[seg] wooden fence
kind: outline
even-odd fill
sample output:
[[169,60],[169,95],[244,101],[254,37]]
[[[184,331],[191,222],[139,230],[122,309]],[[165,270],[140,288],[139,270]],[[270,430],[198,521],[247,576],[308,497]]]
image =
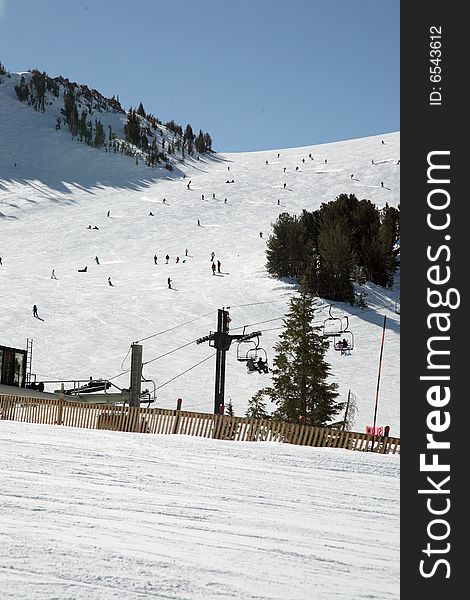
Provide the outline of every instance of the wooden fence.
[[317,447],[330,447],[382,453],[400,453],[400,439],[393,437],[372,436],[362,433],[344,431],[337,429],[239,417],[154,408],[137,408],[125,406],[105,406],[101,404],[95,404],[5,395],[0,395],[0,419],[32,423],[62,425],[83,428],[159,434],[180,434],[235,441],[272,441]]

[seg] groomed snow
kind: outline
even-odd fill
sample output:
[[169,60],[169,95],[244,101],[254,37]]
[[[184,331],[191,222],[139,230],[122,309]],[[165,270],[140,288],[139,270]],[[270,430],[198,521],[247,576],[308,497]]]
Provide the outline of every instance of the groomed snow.
[[399,596],[399,457],[271,443],[228,442],[180,436],[163,436],[86,430],[0,421],[0,586],[2,599],[67,600],[97,600],[159,598],[182,600],[256,599],[261,600],[344,600],[359,599],[396,600]]

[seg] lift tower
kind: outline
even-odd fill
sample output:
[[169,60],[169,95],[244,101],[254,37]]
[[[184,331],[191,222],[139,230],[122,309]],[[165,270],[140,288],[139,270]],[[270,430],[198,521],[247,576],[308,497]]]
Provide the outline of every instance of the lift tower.
[[223,414],[225,387],[225,376],[226,354],[230,347],[232,340],[242,341],[261,336],[261,332],[258,331],[246,334],[233,335],[229,334],[229,312],[224,308],[218,310],[217,331],[196,340],[197,345],[208,341],[210,346],[216,349],[215,391],[214,400],[214,414]]

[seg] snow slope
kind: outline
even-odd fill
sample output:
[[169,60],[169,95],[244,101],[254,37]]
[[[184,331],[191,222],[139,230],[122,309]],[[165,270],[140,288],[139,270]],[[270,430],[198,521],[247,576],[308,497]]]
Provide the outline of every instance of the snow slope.
[[[181,396],[184,409],[213,412],[214,360],[207,344],[195,345],[195,340],[216,328],[217,309],[230,306],[231,331],[263,330],[261,341],[270,359],[295,282],[270,279],[265,268],[265,246],[271,225],[282,211],[299,214],[303,208],[312,210],[346,192],[380,205],[399,205],[399,133],[308,147],[188,158],[171,173],[162,168],[151,169],[124,156],[106,153],[73,141],[64,129],[57,133],[53,116],[36,112],[16,99],[11,82],[3,77],[0,86],[0,252],[0,344],[25,348],[27,338],[33,338],[33,370],[40,380],[110,378],[121,387],[129,387],[129,347],[133,341],[143,341],[144,374],[150,390],[157,387],[156,407],[173,408]],[[393,310],[400,294],[398,273],[394,290],[365,285],[367,310],[337,304],[332,308],[334,316],[348,315],[356,346],[351,356],[341,356],[331,348],[326,354],[343,400],[350,389],[356,394],[359,411],[354,429],[361,431],[373,421],[383,317],[387,319],[377,424],[391,426],[391,435],[399,435],[399,316]],[[244,364],[236,360],[236,344],[228,353],[226,391],[237,415],[243,415],[249,398],[269,381],[269,375],[247,374]],[[210,269],[212,250],[221,262],[221,273],[214,276]],[[319,300],[318,325],[329,315],[324,302]],[[41,319],[32,319],[31,308],[36,303]],[[167,278],[172,279],[172,289],[168,289]],[[87,265],[87,274],[77,271]],[[58,279],[50,279],[53,268]]]
[[148,598],[183,600],[220,600],[224,598],[268,600],[341,600],[362,599],[395,600],[399,598],[399,455],[383,455],[269,443],[228,442],[180,436],[159,436],[66,428],[0,421],[0,596],[4,599],[138,600]]

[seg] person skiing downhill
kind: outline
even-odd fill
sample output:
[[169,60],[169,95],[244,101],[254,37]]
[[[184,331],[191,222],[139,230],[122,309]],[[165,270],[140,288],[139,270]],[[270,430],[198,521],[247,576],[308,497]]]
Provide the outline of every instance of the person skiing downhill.
[[213,261],[211,265],[212,273],[214,275],[215,275],[216,267],[215,263]]
[[55,270],[53,269],[52,268],[51,279],[57,279],[56,275],[55,274]]
[[169,276],[167,280],[168,285],[168,289],[172,289],[171,286],[171,280]]
[[94,259],[97,264],[99,265],[100,263],[98,257],[99,256],[95,256],[95,259]]
[[154,255],[154,264],[157,265],[157,255]]
[[169,258],[170,258],[168,254],[167,254],[165,258],[166,260],[166,264],[168,264]]
[[108,284],[111,286],[113,286],[113,284],[110,277],[108,277]]
[[38,310],[36,305],[34,303],[32,311],[33,317],[39,318],[38,317]]

